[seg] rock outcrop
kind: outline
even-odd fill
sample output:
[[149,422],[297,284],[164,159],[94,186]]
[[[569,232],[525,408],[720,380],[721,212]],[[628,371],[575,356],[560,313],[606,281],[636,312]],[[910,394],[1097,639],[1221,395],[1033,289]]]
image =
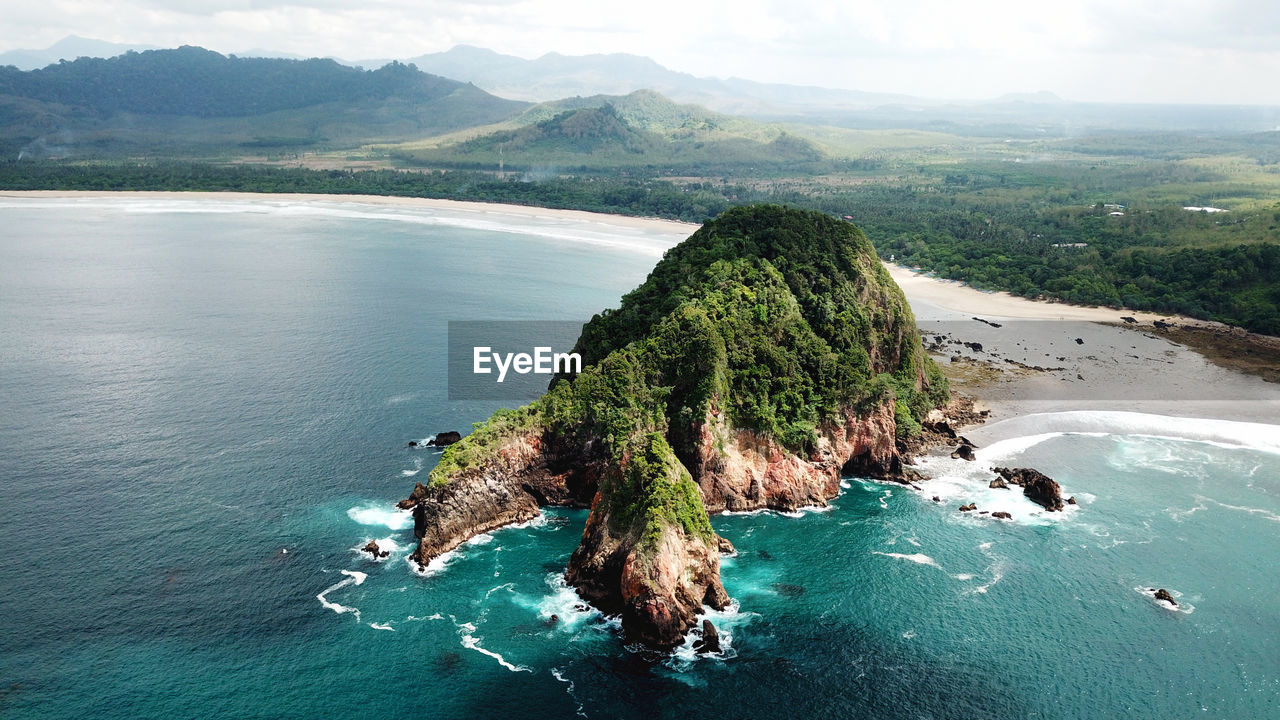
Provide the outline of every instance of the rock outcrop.
[[1174,607],[1178,607],[1178,604],[1168,590],[1163,588],[1155,590],[1154,597],[1157,601],[1163,601]]
[[713,623],[708,619],[704,619],[702,625],[700,637],[693,643],[693,649],[700,654],[714,654],[722,652],[721,644],[719,634]]
[[1062,511],[1064,507],[1064,501],[1061,494],[1061,488],[1057,482],[1034,469],[1028,468],[993,468],[997,473],[1010,484],[1022,486],[1024,496],[1051,511]]
[[585,362],[581,374],[556,378],[545,396],[519,411],[502,411],[443,453],[440,463],[399,507],[413,510],[418,546],[411,557],[423,565],[479,533],[534,518],[544,505],[591,506],[585,529],[566,571],[566,581],[604,613],[620,615],[625,638],[661,649],[679,645],[705,607],[723,609],[730,601],[720,581],[720,555],[734,549],[709,526],[708,513],[765,508],[785,510],[824,504],[838,494],[841,474],[909,481],[902,455],[922,433],[955,433],[946,415],[925,432],[920,424],[930,409],[948,404],[945,379],[922,350],[909,307],[865,239],[853,226],[819,214],[773,207],[732,209],[668,253],[641,287],[624,297],[621,308],[597,316],[585,326],[576,348]]
[[375,540],[371,540],[360,550],[374,559],[384,559],[390,555],[389,551],[382,550]]
[[438,434],[425,444],[428,446],[439,447],[444,447],[459,442],[462,436],[458,431],[446,431]]

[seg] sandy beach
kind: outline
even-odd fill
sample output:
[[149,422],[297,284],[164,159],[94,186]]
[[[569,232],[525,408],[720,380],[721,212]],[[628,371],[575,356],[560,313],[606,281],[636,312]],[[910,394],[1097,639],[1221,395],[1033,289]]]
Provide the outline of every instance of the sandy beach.
[[[1024,416],[1079,411],[1108,411],[1275,424],[1280,422],[1280,385],[1217,364],[1203,353],[1167,338],[1154,324],[1156,320],[1198,328],[1223,327],[1217,324],[1166,315],[1034,301],[1002,293],[981,291],[956,282],[935,279],[901,267],[888,265],[891,274],[903,289],[913,309],[926,346],[952,382],[953,389],[973,396],[992,413],[987,425],[966,430],[969,438],[987,442],[1028,432]],[[1266,338],[1254,338],[1252,352],[1267,350]],[[1053,427],[1040,420],[1037,432]],[[1063,423],[1076,422],[1064,415]],[[1127,315],[1137,322],[1121,321]]]
[[351,203],[387,207],[411,208],[523,218],[537,218],[596,223],[616,227],[675,235],[682,239],[698,228],[697,224],[661,219],[517,205],[394,196],[284,193],[132,191],[0,191],[0,198],[95,199],[178,200],[198,200],[286,203]]

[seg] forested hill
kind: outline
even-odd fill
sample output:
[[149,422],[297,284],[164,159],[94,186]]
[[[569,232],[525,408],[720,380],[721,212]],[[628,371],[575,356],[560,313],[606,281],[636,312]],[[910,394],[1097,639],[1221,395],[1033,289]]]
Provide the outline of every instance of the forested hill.
[[[121,142],[145,148],[148,142],[162,146],[261,141],[264,136],[291,139],[290,144],[325,141],[352,144],[364,140],[414,137],[500,121],[525,109],[529,104],[497,98],[472,85],[421,72],[413,66],[393,63],[369,72],[324,59],[298,60],[230,57],[192,46],[175,49],[129,53],[109,59],[83,58],[25,72],[11,66],[0,68],[0,127],[7,139],[25,138],[29,142],[54,133],[97,133],[87,140],[100,150]],[[227,120],[254,118],[253,127],[230,125]]]
[[395,63],[370,71],[341,65],[330,59],[296,60],[228,57],[199,47],[186,46],[175,49],[130,53],[107,59],[83,58],[25,72],[12,67],[0,68],[0,93],[100,111],[204,117],[235,117],[301,108],[337,100],[358,101],[396,96],[428,102],[460,91],[507,114],[524,104],[504,101],[467,84],[420,72],[413,66]]

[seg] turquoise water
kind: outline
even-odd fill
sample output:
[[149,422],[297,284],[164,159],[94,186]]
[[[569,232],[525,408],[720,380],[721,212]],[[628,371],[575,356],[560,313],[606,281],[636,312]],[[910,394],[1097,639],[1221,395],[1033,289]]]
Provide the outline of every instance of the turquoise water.
[[[405,560],[413,537],[408,520],[390,508],[436,460],[404,443],[484,418],[496,404],[444,400],[444,323],[451,319],[584,319],[641,281],[666,239],[653,239],[638,253],[607,241],[614,229],[474,216],[435,218],[408,210],[222,203],[2,201],[0,248],[0,529],[7,541],[0,598],[0,715],[7,717],[683,717],[704,707],[723,717],[1274,717],[1280,709],[1280,455],[1256,449],[1127,434],[1055,434],[982,448],[978,464],[934,460],[925,493],[853,479],[829,510],[788,517],[770,513],[716,517],[712,522],[740,551],[724,561],[724,582],[736,606],[711,617],[730,639],[725,657],[651,656],[620,644],[615,623],[584,608],[558,578],[581,533],[585,512],[554,510],[530,525],[481,536],[422,577]],[[986,462],[1034,466],[1057,478],[1082,503],[1064,515],[1046,516],[1012,492],[986,489]],[[1014,523],[954,511],[967,500],[1015,512]],[[354,551],[370,539],[390,539],[399,550],[377,564]],[[1176,592],[1182,609],[1166,609],[1146,593],[1155,586]]]

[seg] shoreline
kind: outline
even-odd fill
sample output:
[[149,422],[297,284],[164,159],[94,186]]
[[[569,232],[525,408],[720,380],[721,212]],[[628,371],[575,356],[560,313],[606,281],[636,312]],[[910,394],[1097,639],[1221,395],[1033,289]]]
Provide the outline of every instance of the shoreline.
[[[1158,313],[1079,306],[1018,297],[1005,292],[979,290],[959,282],[934,278],[900,265],[885,263],[886,269],[908,298],[929,350],[959,392],[974,397],[980,407],[991,410],[989,422],[965,430],[990,442],[993,427],[1008,419],[1025,415],[1083,410],[1120,410],[1211,419],[1280,423],[1280,386],[1248,374],[1260,348],[1275,357],[1274,367],[1280,368],[1280,339],[1249,335],[1221,324]],[[534,206],[380,195],[175,191],[44,191],[0,191],[0,199],[96,200],[174,200],[248,202],[270,204],[345,204],[593,224],[665,236],[673,246],[701,226],[687,222]],[[1251,363],[1233,363],[1243,350]],[[1173,324],[1173,328],[1158,328],[1156,321]]]
[[0,190],[0,198],[27,199],[121,199],[214,200],[252,202],[316,203],[352,204],[502,215],[531,219],[535,218],[596,223],[618,227],[666,233],[683,233],[681,239],[699,228],[698,224],[666,219],[509,204],[385,195],[302,193],[260,193],[236,191],[160,191]]

